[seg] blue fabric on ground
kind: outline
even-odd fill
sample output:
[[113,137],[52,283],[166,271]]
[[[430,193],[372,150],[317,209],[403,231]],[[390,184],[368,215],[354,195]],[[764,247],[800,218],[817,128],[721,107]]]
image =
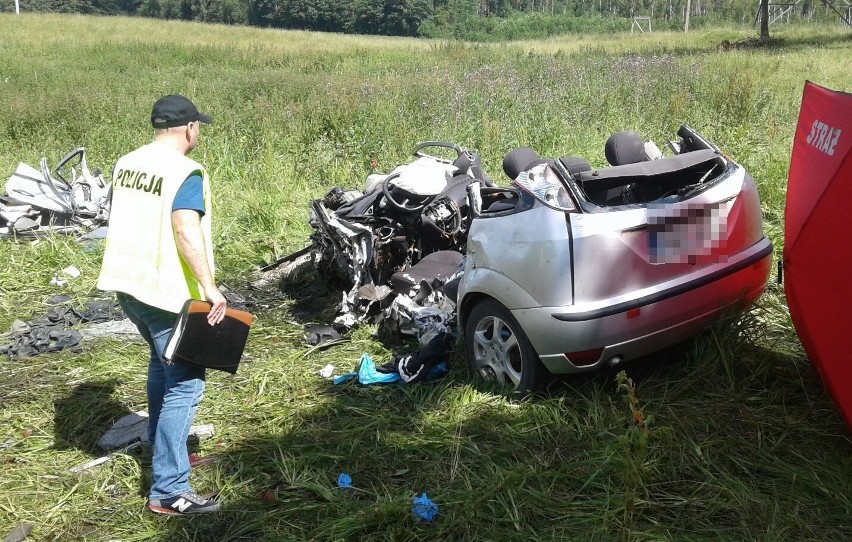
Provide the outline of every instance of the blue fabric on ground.
[[395,373],[381,373],[376,370],[375,364],[369,354],[363,353],[359,361],[358,370],[338,376],[333,379],[333,384],[337,385],[357,377],[359,382],[364,385],[379,384],[396,383],[400,381],[399,375]]
[[376,370],[375,364],[369,354],[365,353],[361,356],[358,374],[359,383],[367,385],[372,384],[377,384],[396,383],[400,381],[399,375],[395,373],[381,373]]
[[421,496],[413,498],[413,505],[412,512],[414,516],[430,523],[438,513],[438,505],[430,500],[424,491]]
[[[357,377],[360,384],[368,385],[375,384],[381,384],[402,383],[398,373],[383,373],[378,371],[374,362],[368,353],[363,353],[359,361],[359,370],[334,377],[333,384],[337,385],[353,379]],[[439,379],[446,375],[449,371],[446,362],[442,362],[431,368],[426,378],[427,381]]]
[[352,484],[352,480],[350,476],[346,473],[341,473],[337,480],[338,487],[343,488],[349,488]]

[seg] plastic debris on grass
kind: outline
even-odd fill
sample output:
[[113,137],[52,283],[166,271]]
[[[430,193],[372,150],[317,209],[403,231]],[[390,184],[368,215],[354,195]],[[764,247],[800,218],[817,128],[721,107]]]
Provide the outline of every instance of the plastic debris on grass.
[[385,384],[396,383],[400,381],[400,376],[396,373],[382,373],[377,370],[374,362],[368,353],[364,353],[359,360],[357,371],[352,372],[335,377],[333,381],[335,385],[348,381],[357,377],[359,383],[367,385],[374,384]]
[[[113,424],[101,437],[97,442],[97,447],[103,450],[113,450],[124,447],[137,441],[147,443],[148,412],[144,411],[137,411],[122,417]],[[211,437],[216,432],[213,424],[202,424],[190,426],[189,434],[199,439]]]
[[419,497],[415,496],[413,499],[413,503],[412,514],[417,518],[426,522],[430,522],[434,519],[438,512],[438,505],[430,500],[424,491]]
[[126,453],[143,445],[141,441],[136,441],[118,450],[113,451],[106,455],[99,457],[87,462],[69,469],[69,472],[74,473],[80,473],[92,469],[105,463],[113,459],[114,455]]
[[[406,383],[401,378],[398,372],[384,372],[378,369],[368,353],[364,353],[359,360],[357,370],[333,378],[332,383],[336,385],[355,379],[361,384],[365,385],[380,384]],[[426,381],[435,380],[444,376],[448,373],[448,367],[446,362],[442,362],[430,368],[426,377]]]
[[305,339],[308,345],[313,346],[320,346],[342,340],[343,338],[341,334],[331,326],[317,325],[312,325],[305,328]]
[[63,277],[68,277],[72,279],[78,278],[81,274],[78,268],[72,265],[62,270],[62,274],[65,276],[56,275],[50,280],[49,284],[53,286],[62,287],[66,285],[69,279]]
[[337,483],[338,487],[344,489],[352,487],[352,480],[349,474],[345,473],[341,473],[337,479]]

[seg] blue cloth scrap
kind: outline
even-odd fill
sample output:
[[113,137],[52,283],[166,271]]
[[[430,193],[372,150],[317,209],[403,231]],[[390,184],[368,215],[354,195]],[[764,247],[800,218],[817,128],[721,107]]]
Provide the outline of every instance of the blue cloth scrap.
[[431,522],[438,513],[438,505],[430,500],[425,492],[423,492],[420,497],[415,496],[413,499],[413,505],[412,512],[414,516],[427,522]]
[[398,373],[382,373],[376,370],[376,366],[369,354],[365,353],[360,357],[360,364],[358,372],[358,378],[360,383],[365,385],[374,384],[386,384],[399,382],[400,378]]
[[[374,362],[368,353],[364,353],[359,360],[358,370],[334,377],[333,382],[334,386],[353,379],[357,377],[360,384],[368,385],[373,384],[389,384],[402,382],[398,373],[384,373],[377,371],[376,366]],[[442,362],[431,368],[425,380],[434,380],[444,377],[448,372],[448,367],[446,362]]]
[[376,370],[375,364],[369,354],[365,353],[360,358],[357,371],[348,373],[338,376],[333,379],[333,384],[336,385],[347,381],[357,377],[359,382],[366,385],[373,384],[379,384],[396,383],[400,381],[399,375],[395,373],[381,373]]
[[350,476],[346,473],[342,473],[338,476],[337,481],[338,487],[343,488],[348,488],[352,486],[352,480]]

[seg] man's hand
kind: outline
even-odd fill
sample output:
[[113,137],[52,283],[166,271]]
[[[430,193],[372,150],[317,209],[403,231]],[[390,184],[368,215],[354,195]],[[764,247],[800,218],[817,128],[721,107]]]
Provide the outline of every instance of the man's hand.
[[212,306],[207,318],[208,322],[211,326],[218,324],[224,319],[226,311],[226,299],[219,289],[215,286],[209,291],[205,290],[205,296]]

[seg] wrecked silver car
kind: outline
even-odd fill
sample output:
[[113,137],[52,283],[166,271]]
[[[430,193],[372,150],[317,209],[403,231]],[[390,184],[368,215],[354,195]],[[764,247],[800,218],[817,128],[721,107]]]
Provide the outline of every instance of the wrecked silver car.
[[593,170],[585,160],[575,156],[543,161],[528,147],[510,152],[503,167],[515,187],[508,189],[471,186],[469,190],[473,219],[468,234],[463,275],[456,298],[468,360],[474,370],[525,391],[536,389],[547,373],[572,373],[615,364],[659,350],[695,335],[725,312],[746,306],[762,294],[769,272],[773,245],[763,233],[758,191],[749,173],[688,126],[682,126],[670,147],[674,155],[663,158],[654,144],[647,145],[636,132],[620,132],[609,139],[604,152],[612,167]]
[[[475,372],[524,393],[538,389],[554,374],[593,370],[654,352],[698,333],[726,311],[746,306],[760,295],[768,278],[772,246],[764,235],[758,195],[753,179],[743,168],[688,126],[681,126],[666,158],[653,142],[646,142],[635,132],[619,132],[606,141],[605,154],[611,167],[595,169],[582,157],[542,159],[529,147],[518,148],[507,155],[502,166],[512,186],[499,187],[483,174],[477,155],[449,143],[424,143],[415,149],[416,160],[382,176],[371,176],[363,193],[334,190],[322,201],[311,202],[312,245],[264,270],[288,274],[300,267],[311,266],[327,279],[340,281],[344,289],[337,323],[349,326],[372,318],[417,336],[423,346],[440,333],[461,333],[468,362]],[[455,158],[446,159],[424,154],[423,149],[434,145],[455,150]]]

